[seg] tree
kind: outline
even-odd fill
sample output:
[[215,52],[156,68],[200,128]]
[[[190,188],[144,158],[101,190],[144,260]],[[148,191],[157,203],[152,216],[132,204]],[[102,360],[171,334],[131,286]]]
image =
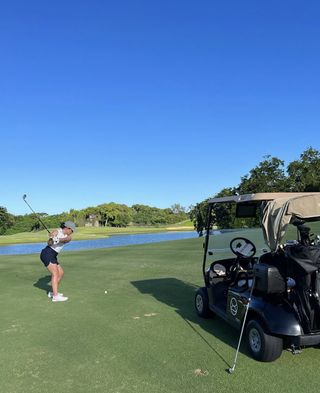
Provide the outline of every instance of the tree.
[[[208,215],[208,202],[210,198],[209,198],[201,202],[190,208],[189,216],[194,225],[194,227],[197,231],[200,237],[205,229],[207,225]],[[211,222],[211,227],[214,226],[221,228],[228,228],[231,226],[232,216],[231,211],[232,207],[231,204],[218,204],[214,206],[212,213],[213,215]],[[217,194],[213,197],[220,197],[234,195],[236,190],[232,188],[224,188]]]
[[190,218],[194,225],[195,230],[198,232],[199,236],[203,236],[203,232],[206,227],[207,223],[208,207],[208,200],[210,199],[207,199],[195,205],[196,206],[192,206],[191,205],[189,214]]
[[132,205],[133,213],[133,223],[139,225],[160,225],[177,223],[186,220],[188,217],[187,213],[185,213],[184,208],[178,204],[174,205],[170,208],[162,209],[139,204]]
[[[220,204],[215,204],[213,207],[213,217],[212,221],[215,226],[222,229],[225,228],[230,228],[233,226],[233,222],[235,215],[235,204],[231,203],[224,203]],[[223,188],[219,193],[214,196],[219,197],[231,196],[236,194],[236,190],[233,188]]]
[[14,217],[10,214],[8,213],[6,208],[0,206],[0,235],[3,235],[7,230],[9,228],[14,224]]
[[264,157],[265,159],[262,161],[246,175],[241,178],[241,182],[237,189],[237,191],[241,194],[264,192],[282,192],[288,191],[288,180],[286,176],[284,166],[284,162],[278,158],[269,155]]
[[132,217],[132,209],[127,206],[123,204],[117,204],[113,202],[106,204],[102,204],[98,206],[98,211],[99,221],[102,226],[122,227],[126,227],[131,221]]
[[320,191],[320,152],[310,147],[302,153],[299,160],[294,161],[289,164],[287,170],[289,177],[290,191],[301,192],[313,191],[318,192]]
[[186,213],[186,209],[182,206],[180,204],[176,203],[171,206],[171,210],[173,214],[177,214]]

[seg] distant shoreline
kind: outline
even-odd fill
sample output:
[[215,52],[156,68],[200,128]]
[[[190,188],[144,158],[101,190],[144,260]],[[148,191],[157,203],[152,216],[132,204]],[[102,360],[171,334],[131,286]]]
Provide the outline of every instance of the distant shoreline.
[[[166,227],[151,227],[149,226],[117,228],[109,227],[79,227],[73,237],[73,240],[84,240],[101,239],[112,236],[121,235],[155,233],[181,231],[195,231],[192,225],[173,225]],[[19,244],[46,242],[48,238],[47,232],[43,230],[44,231],[18,233],[11,235],[4,235],[0,236],[0,247],[5,246]]]

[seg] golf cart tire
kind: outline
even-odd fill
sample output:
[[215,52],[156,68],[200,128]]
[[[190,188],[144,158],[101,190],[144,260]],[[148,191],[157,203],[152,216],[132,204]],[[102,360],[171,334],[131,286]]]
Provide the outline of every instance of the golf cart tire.
[[248,322],[246,330],[246,334],[247,346],[250,353],[252,357],[256,360],[264,362],[271,362],[275,360],[280,357],[283,349],[283,339],[266,333],[262,325],[257,321],[257,320],[253,319]]
[[195,305],[196,311],[198,315],[199,316],[203,318],[208,318],[213,316],[212,312],[209,308],[209,303],[207,291],[206,287],[202,287],[197,290],[197,291],[195,295]]

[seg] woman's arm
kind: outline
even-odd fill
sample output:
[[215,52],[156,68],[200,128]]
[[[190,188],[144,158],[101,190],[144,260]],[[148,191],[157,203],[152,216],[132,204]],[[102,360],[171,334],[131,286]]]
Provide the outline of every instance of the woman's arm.
[[66,235],[68,236],[59,239],[60,242],[63,243],[67,243],[71,241],[72,239],[70,235]]

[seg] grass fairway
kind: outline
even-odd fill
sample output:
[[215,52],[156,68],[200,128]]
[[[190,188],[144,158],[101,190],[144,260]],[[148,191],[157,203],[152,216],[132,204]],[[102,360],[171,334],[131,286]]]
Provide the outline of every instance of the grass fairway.
[[36,255],[18,256],[0,256],[1,304],[0,386],[3,393],[95,393],[136,393],[255,392],[318,392],[320,381],[319,369],[320,359],[320,349],[308,348],[300,355],[295,356],[285,351],[279,360],[273,363],[260,363],[252,360],[242,347],[235,373],[231,376],[224,370],[233,363],[238,334],[219,319],[202,320],[195,315],[193,301],[195,288],[202,283],[201,272],[202,242],[199,238],[110,249],[62,253],[60,259],[66,274],[61,290],[71,299],[65,303],[51,303],[45,295],[49,276]]

